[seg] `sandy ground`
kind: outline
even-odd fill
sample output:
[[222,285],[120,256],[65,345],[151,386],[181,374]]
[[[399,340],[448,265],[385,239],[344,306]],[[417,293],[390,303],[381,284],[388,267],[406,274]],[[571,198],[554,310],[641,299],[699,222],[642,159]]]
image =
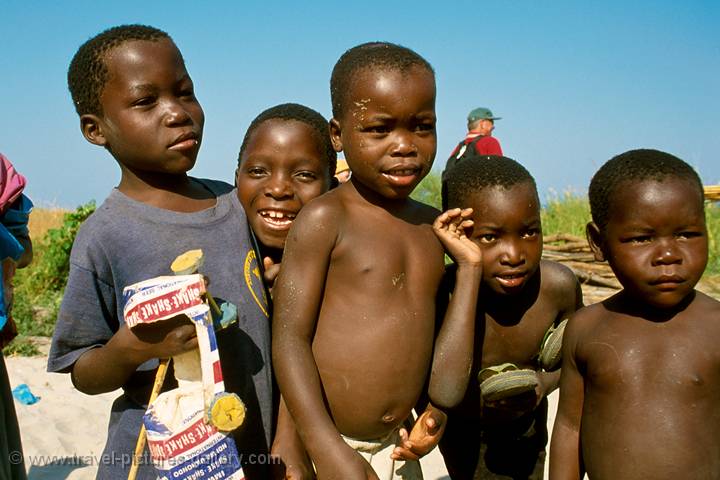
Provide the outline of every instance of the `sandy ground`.
[[[74,390],[68,375],[45,373],[45,357],[10,357],[6,360],[12,388],[24,382],[40,400],[32,405],[25,405],[15,402],[22,436],[25,458],[30,480],[95,479],[96,460],[101,454],[105,439],[110,405],[117,393],[89,396]],[[426,480],[449,480],[440,453],[436,449],[421,461]],[[554,419],[557,397],[555,392],[550,398],[549,426]]]

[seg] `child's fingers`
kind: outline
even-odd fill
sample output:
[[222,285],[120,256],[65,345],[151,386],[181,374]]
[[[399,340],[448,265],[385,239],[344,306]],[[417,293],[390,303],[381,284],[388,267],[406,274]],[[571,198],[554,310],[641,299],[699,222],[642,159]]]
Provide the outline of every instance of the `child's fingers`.
[[425,423],[427,427],[429,432],[433,431],[437,426],[435,419],[429,416],[426,419]]
[[441,228],[453,218],[461,214],[461,210],[458,208],[452,209],[446,211],[442,213],[437,217],[433,223],[433,228],[437,229]]

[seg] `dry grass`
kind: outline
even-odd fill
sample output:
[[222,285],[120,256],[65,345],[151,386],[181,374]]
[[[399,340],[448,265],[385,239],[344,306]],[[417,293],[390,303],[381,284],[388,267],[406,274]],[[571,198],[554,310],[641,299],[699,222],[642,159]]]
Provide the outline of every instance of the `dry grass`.
[[60,227],[63,222],[63,216],[69,211],[59,208],[34,208],[31,212],[28,226],[30,233],[32,239],[36,241],[42,238],[49,229]]

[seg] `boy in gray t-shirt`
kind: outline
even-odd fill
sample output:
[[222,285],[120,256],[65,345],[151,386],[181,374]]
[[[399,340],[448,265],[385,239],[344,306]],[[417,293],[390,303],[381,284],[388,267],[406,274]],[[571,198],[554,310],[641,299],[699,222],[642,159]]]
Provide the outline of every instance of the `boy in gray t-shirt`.
[[[122,289],[128,285],[168,273],[172,260],[189,249],[203,249],[205,260],[202,271],[211,279],[213,295],[238,306],[238,324],[217,334],[226,390],[239,394],[248,409],[245,423],[233,433],[247,479],[268,479],[267,465],[272,426],[272,390],[269,324],[266,299],[244,212],[229,184],[192,178],[186,174],[194,165],[202,137],[204,117],[180,52],[166,33],[148,26],[131,25],[111,28],[84,43],[73,58],[68,75],[70,91],[80,118],[82,131],[88,142],[105,147],[120,165],[122,175],[119,185],[82,227],[73,245],[69,278],[55,330],[47,370],[71,373],[73,384],[83,393],[96,394],[122,388],[124,393],[113,403],[106,446],[99,463],[98,479],[126,479],[159,359],[196,348],[195,327],[187,323],[159,322],[140,338],[123,324]],[[137,478],[157,478],[146,453]],[[172,388],[173,373],[167,373],[164,389]]]

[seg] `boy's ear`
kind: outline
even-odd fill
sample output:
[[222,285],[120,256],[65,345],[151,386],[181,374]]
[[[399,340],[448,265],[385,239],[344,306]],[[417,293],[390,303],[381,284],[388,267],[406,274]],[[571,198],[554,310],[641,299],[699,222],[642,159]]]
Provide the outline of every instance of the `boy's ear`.
[[594,255],[596,261],[600,261],[601,262],[606,260],[605,255],[603,249],[604,245],[602,236],[599,227],[593,222],[589,222],[586,227],[586,236],[590,247]]
[[329,122],[329,128],[330,136],[333,147],[336,152],[341,152],[343,149],[341,137],[341,127],[338,121],[333,117]]
[[81,131],[86,140],[92,144],[105,147],[107,143],[107,141],[104,135],[100,119],[97,115],[91,114],[85,114],[80,117],[80,123]]

